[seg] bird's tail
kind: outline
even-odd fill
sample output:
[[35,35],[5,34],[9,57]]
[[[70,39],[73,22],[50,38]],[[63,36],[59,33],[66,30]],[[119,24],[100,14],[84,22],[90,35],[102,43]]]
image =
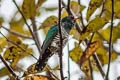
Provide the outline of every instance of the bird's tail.
[[36,64],[36,67],[34,68],[38,71],[42,71],[43,69],[46,65],[48,60],[52,55],[51,51],[48,49],[47,49],[43,55],[42,54],[42,58],[41,56]]

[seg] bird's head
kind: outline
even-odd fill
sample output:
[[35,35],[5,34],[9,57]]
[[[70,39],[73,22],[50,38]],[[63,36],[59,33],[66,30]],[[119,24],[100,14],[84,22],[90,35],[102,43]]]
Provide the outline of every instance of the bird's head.
[[72,28],[73,27],[75,23],[78,18],[76,18],[72,16],[67,16],[63,18],[61,22],[63,24],[61,24],[65,29],[68,33],[69,33]]

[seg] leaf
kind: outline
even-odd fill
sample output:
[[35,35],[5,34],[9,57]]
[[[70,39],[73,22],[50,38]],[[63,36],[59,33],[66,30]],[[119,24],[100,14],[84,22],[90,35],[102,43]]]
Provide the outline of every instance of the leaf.
[[84,28],[80,37],[80,39],[81,41],[85,39],[91,32],[95,32],[103,28],[104,26],[108,21],[107,22],[106,18],[95,17],[97,18],[94,19],[88,23],[87,27]]
[[36,11],[35,0],[24,0],[22,7],[23,14],[26,19],[32,18],[36,16]]
[[4,67],[0,69],[0,77],[7,76],[5,75],[10,75],[10,72],[6,69],[8,68]]
[[46,0],[38,0],[37,4],[36,5],[37,8],[43,4]]
[[25,80],[56,80],[54,79],[46,76],[40,75],[36,75],[32,76],[28,76],[23,79]]
[[[102,66],[106,64],[108,64],[108,47],[107,47],[102,44],[96,51],[96,53],[102,65]],[[100,36],[102,35],[100,35],[98,33],[94,34],[93,42],[94,41],[98,40],[102,43],[104,39]],[[117,57],[118,56],[116,52],[115,53],[113,49],[113,51],[111,61],[114,61]],[[106,33],[108,34],[107,31]],[[106,35],[105,33],[104,35]]]
[[96,50],[100,47],[101,43],[99,41],[96,41],[92,42],[92,43],[88,45],[88,47],[85,51],[81,57],[79,62],[78,62],[80,65],[81,67],[82,65],[85,61],[89,59],[90,56],[94,54]]
[[[81,48],[79,47],[77,43],[75,43],[75,48],[74,49],[70,51],[70,56],[72,60],[80,66],[81,66],[81,70],[88,76],[86,77],[90,76],[89,62],[88,61],[84,62],[84,64],[82,66],[78,63],[80,60],[83,54],[83,52]],[[93,70],[98,71],[96,65],[94,65],[94,62],[92,57],[90,57],[91,62],[92,64]]]
[[70,32],[70,35],[73,35],[73,39],[74,38],[77,40],[79,40],[80,36],[80,34],[76,29],[72,29]]
[[[120,0],[115,0],[114,3],[114,9],[115,17],[120,18],[120,7],[118,7],[120,4]],[[112,3],[110,0],[106,0],[105,7],[105,9],[109,11],[110,13],[108,14],[111,14],[112,10],[112,5],[111,7]],[[107,15],[106,14],[106,16],[107,16]],[[109,16],[108,15],[108,17],[109,17]]]
[[23,77],[29,75],[30,74],[34,74],[39,72],[36,70],[35,69],[36,64],[34,64],[30,65],[27,69],[28,70],[24,72]]
[[90,32],[94,32],[98,31],[98,30],[103,28],[104,26],[108,21],[104,18],[96,17],[94,20],[90,21],[88,25],[87,26],[87,30],[85,31]]
[[99,6],[100,8],[101,3],[102,5],[103,0],[91,0],[87,11],[87,15],[86,13],[87,17],[86,16],[87,21],[88,21],[90,17]]
[[[105,46],[103,46],[99,47],[99,48],[96,52],[99,59],[102,65],[102,66],[106,64],[108,64],[108,57],[109,59],[108,54],[108,50],[103,47]],[[113,52],[112,54],[111,61],[114,61],[117,57],[118,56],[117,53]]]
[[[113,33],[112,40],[114,44],[117,40],[118,39],[120,38],[119,33],[120,35],[120,30],[119,32],[120,28],[120,22],[117,26],[113,27]],[[110,26],[107,26],[109,27],[100,32],[101,36],[103,36],[104,39],[108,41],[109,41],[110,31]]]
[[49,28],[55,25],[56,25],[56,23],[58,19],[56,16],[51,16],[47,18],[42,24],[39,29],[43,29],[45,34],[48,32]]
[[12,69],[14,66],[15,68],[15,66],[20,59],[25,57],[26,56],[30,56],[28,55],[30,54],[26,53],[27,52],[32,53],[33,52],[31,48],[28,48],[28,45],[24,44],[18,39],[17,44],[18,45],[27,51],[25,53],[23,50],[22,50],[18,47],[12,44],[8,44],[9,47],[8,47],[4,53],[3,57],[7,60],[10,60]]
[[71,1],[70,6],[73,12],[77,15],[81,14],[79,13],[86,7],[83,5],[79,5],[78,2],[75,1]]
[[0,19],[0,29],[2,25],[2,24],[4,21],[4,20],[1,16]]
[[[87,77],[90,77],[91,73],[90,72],[89,61],[87,59],[86,63],[85,61],[83,65],[82,63],[82,66],[79,64],[81,66],[81,70],[85,73]],[[88,59],[90,59],[93,70],[94,71],[99,71],[92,56]]]
[[61,16],[61,18],[65,18],[63,17],[68,16],[68,12],[66,11],[64,11]]
[[4,48],[7,43],[6,39],[4,37],[0,37],[0,52],[1,52],[3,48]]
[[71,57],[73,61],[77,63],[80,59],[82,55],[82,49],[76,45],[78,44],[76,43],[75,42],[76,47],[72,50],[70,52],[70,57]]
[[[29,30],[25,30],[24,28],[24,24],[25,24],[23,19],[22,18],[18,20],[14,20],[14,18],[13,18],[10,23],[10,30],[23,34],[27,35],[31,35],[30,34]],[[8,35],[10,35],[9,33]]]
[[27,69],[28,70],[24,72],[23,77],[25,76],[29,76],[27,75],[38,73],[50,70],[58,70],[59,68],[59,66],[57,66],[54,68],[52,68],[48,65],[45,66],[42,71],[37,71],[35,68],[36,64],[34,64],[30,65]]

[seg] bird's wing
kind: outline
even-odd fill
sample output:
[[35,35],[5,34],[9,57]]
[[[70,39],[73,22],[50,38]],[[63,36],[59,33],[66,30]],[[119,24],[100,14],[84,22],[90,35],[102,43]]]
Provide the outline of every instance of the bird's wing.
[[46,50],[53,40],[53,39],[57,33],[58,31],[58,26],[57,25],[52,27],[51,27],[47,34],[42,46],[42,54],[44,54],[45,50]]

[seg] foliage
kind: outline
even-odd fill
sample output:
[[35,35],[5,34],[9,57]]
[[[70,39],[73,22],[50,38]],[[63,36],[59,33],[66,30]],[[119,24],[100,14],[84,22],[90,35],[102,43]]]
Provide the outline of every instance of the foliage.
[[[100,67],[102,67],[107,64],[108,64],[109,56],[109,46],[105,46],[108,45],[110,36],[111,25],[106,25],[110,23],[112,14],[112,4],[111,0],[90,0],[88,7],[75,1],[71,1],[69,6],[73,14],[79,18],[74,28],[71,30],[70,35],[74,35],[73,36],[72,38],[78,41],[78,42],[73,43],[75,44],[73,49],[69,51],[69,56],[72,60],[72,61],[76,63],[79,67],[86,75],[89,78],[91,74],[90,65],[90,61],[93,71],[99,71],[99,68],[93,55],[97,55],[98,59],[102,66]],[[0,16],[0,32],[3,36],[0,36],[0,51],[3,55],[2,56],[9,65],[9,66],[14,72],[18,72],[23,73],[22,78],[24,78],[24,80],[55,80],[59,78],[59,75],[52,73],[59,71],[60,67],[59,68],[60,64],[53,68],[47,64],[42,71],[39,71],[35,70],[35,67],[36,63],[30,65],[25,71],[23,70],[26,65],[24,65],[20,63],[19,62],[27,57],[32,58],[30,59],[35,58],[34,55],[36,51],[34,53],[34,48],[31,48],[31,44],[23,42],[30,39],[21,36],[33,37],[31,39],[36,43],[34,39],[34,34],[38,31],[34,32],[33,29],[35,28],[37,21],[33,21],[33,19],[41,17],[41,14],[44,14],[44,10],[51,12],[59,9],[57,8],[59,7],[42,7],[42,4],[46,2],[48,0],[23,0],[23,4],[17,7],[21,8],[20,9],[23,15],[19,19],[15,17],[19,15],[19,10],[14,13],[16,14],[13,14],[12,18],[9,23],[8,21],[7,23],[10,27],[5,26],[7,29],[4,28],[3,23],[6,23],[3,17],[4,16]],[[44,20],[40,26],[36,27],[37,29],[35,30],[43,30],[44,34],[46,35],[49,29],[53,26],[58,24],[58,17],[51,15]],[[113,31],[112,42],[114,46],[119,38],[120,40],[120,20],[113,28]],[[119,4],[120,6],[120,0],[114,0],[114,20],[118,20],[120,17],[120,9]],[[0,77],[8,76],[10,80],[14,80],[13,76],[11,76],[11,73],[5,66],[0,69]],[[112,62],[116,60],[116,59],[119,55],[119,51],[118,53],[113,47],[113,50],[111,60]],[[69,15],[67,10],[67,6],[63,6],[62,14],[61,18],[62,18]],[[45,76],[41,75],[42,74],[36,75],[38,73],[43,73],[42,72],[50,73]],[[2,33],[2,29],[4,29],[8,31],[8,33],[4,34]],[[97,15],[93,16],[96,10],[100,11]],[[81,18],[84,17],[80,14],[83,14],[84,12],[87,18]],[[30,22],[29,26],[25,23],[30,21]],[[81,31],[80,33],[76,27],[78,27]],[[86,14],[83,10],[87,9],[87,10]],[[94,34],[93,38],[91,38],[93,33]],[[27,30],[26,28],[26,24],[28,28]],[[85,49],[82,47],[84,45]],[[86,77],[83,79],[86,80]]]

